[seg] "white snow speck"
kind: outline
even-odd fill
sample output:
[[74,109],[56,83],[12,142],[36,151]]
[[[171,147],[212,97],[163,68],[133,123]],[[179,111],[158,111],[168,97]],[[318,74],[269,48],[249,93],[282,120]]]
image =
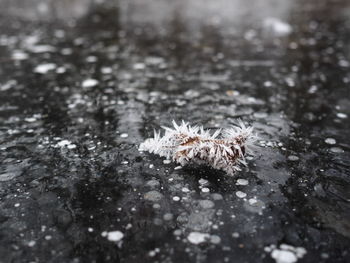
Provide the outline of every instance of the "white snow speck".
[[241,191],[237,191],[236,194],[237,197],[241,198],[245,198],[247,195],[247,194]]
[[19,207],[20,205],[20,203],[17,203],[13,206],[15,207]]
[[12,59],[15,60],[24,60],[28,59],[28,54],[20,50],[15,50],[12,54]]
[[264,84],[265,87],[271,87],[272,86],[272,82],[270,81],[265,81]]
[[66,72],[66,68],[64,67],[60,67],[56,69],[56,71],[58,74],[62,74]]
[[279,36],[284,36],[289,34],[292,32],[292,28],[289,24],[284,22],[277,18],[271,17],[269,17],[265,19],[263,23],[266,28],[274,33]]
[[97,62],[97,60],[98,60],[96,56],[89,56],[86,58],[86,62],[91,63]]
[[0,91],[5,91],[10,89],[14,87],[17,83],[18,82],[14,80],[10,80],[8,81],[4,84],[0,85]]
[[146,68],[144,67],[146,67],[144,63],[137,63],[133,65],[133,68],[137,70],[141,70]]
[[309,88],[308,93],[312,94],[316,93],[316,92],[318,89],[319,88],[315,85],[313,85]]
[[31,52],[36,53],[43,53],[54,52],[56,50],[55,47],[48,45],[36,45],[34,46],[30,46],[30,48],[28,48]]
[[124,236],[125,235],[121,232],[117,230],[118,231],[112,231],[107,233],[107,239],[110,241],[117,242],[121,240],[122,240],[122,239]]
[[191,232],[188,236],[187,239],[188,239],[190,243],[195,244],[197,244],[195,245],[205,242],[209,237],[210,239],[210,235],[206,233],[195,232]]
[[171,160],[163,160],[163,164],[170,164],[171,162]]
[[237,238],[240,236],[238,232],[234,232],[233,234],[232,232],[232,237]]
[[178,196],[174,196],[172,199],[175,201],[180,201],[180,197]]
[[101,73],[104,74],[111,74],[112,72],[112,68],[108,67],[102,67],[101,69]]
[[338,113],[335,115],[339,118],[344,119],[348,117],[347,114],[343,113]]
[[28,246],[31,247],[35,246],[36,242],[33,240],[32,240],[28,242]]
[[275,245],[268,246],[270,247],[265,247],[265,251],[270,253],[271,251],[271,257],[275,259],[276,263],[294,263],[298,261],[298,259],[302,258],[307,252],[303,247],[294,247],[290,245],[285,244],[281,244],[278,250]]
[[256,204],[257,202],[258,201],[254,198],[252,198],[248,200],[249,204],[252,205]]
[[293,78],[289,77],[285,78],[285,80],[286,84],[290,87],[294,87],[295,85],[295,80]]
[[200,190],[205,193],[211,192],[210,191],[210,189],[206,187],[205,187]]
[[154,257],[156,254],[160,252],[160,249],[159,248],[155,248],[155,249],[150,251],[148,254],[150,257]]
[[61,54],[64,55],[71,55],[73,52],[74,51],[70,48],[64,48],[61,50]]
[[295,254],[293,252],[289,251],[282,250],[276,249],[271,253],[271,257],[274,258],[277,263],[292,263],[297,262],[297,258]]
[[299,159],[299,157],[294,155],[290,155],[289,157],[288,155],[288,160],[291,161],[298,161]]
[[330,150],[331,152],[336,153],[341,153],[345,151],[341,148],[339,147],[338,147],[331,147]]
[[326,138],[325,141],[325,143],[332,145],[336,144],[336,140],[332,138]]
[[183,187],[182,190],[182,192],[186,193],[191,191],[186,187]]
[[44,74],[45,74],[52,70],[56,69],[56,64],[52,63],[47,63],[45,64],[41,64],[35,67],[34,70],[35,73]]
[[38,120],[34,117],[29,117],[24,119],[26,120],[24,121],[29,122],[34,122]]
[[163,63],[164,63],[164,59],[161,57],[147,57],[145,60],[147,64],[153,65],[157,65]]
[[338,64],[339,66],[344,67],[349,67],[350,65],[349,61],[343,59],[339,61]]
[[177,229],[173,232],[175,236],[180,236],[182,233],[183,232],[179,229]]
[[66,146],[68,147],[66,148],[71,149],[75,149],[77,146],[74,144],[70,144]]
[[[71,141],[67,140],[62,140],[58,142],[54,145],[52,146],[55,148],[63,147],[67,147],[69,149],[74,149],[78,146],[77,145],[72,143]],[[59,137],[58,139],[60,139]]]
[[221,242],[221,238],[220,237],[216,235],[212,235],[210,238],[210,242],[214,244],[219,244]]
[[199,184],[202,185],[206,185],[210,182],[207,180],[202,178],[198,180]]
[[67,140],[63,140],[59,142],[58,141],[57,146],[62,147],[67,146],[71,144],[71,142]]
[[123,133],[119,136],[122,138],[127,138],[128,136],[128,134],[127,133]]
[[82,82],[82,87],[84,88],[88,88],[93,87],[97,85],[98,85],[99,82],[95,79],[87,79]]
[[237,179],[236,185],[248,185],[249,182],[247,181],[249,180],[243,179]]
[[153,257],[157,254],[156,253],[155,251],[151,251],[147,254],[151,257]]

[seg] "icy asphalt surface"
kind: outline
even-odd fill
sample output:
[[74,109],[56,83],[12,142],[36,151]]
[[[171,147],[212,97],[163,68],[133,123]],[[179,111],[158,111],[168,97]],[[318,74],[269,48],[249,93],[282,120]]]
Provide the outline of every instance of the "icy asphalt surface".
[[[350,143],[349,138],[350,118],[350,2],[345,0],[331,1],[302,0],[290,1],[258,1],[248,4],[245,0],[191,1],[82,1],[18,1],[1,0],[0,8],[0,262],[204,262],[273,262],[282,263],[305,262],[350,262]],[[156,156],[138,151],[138,145],[163,125],[170,126],[172,120],[184,120],[212,129],[231,126],[238,118],[253,126],[260,137],[254,158],[249,160],[249,165],[233,177],[207,167],[181,167]]]

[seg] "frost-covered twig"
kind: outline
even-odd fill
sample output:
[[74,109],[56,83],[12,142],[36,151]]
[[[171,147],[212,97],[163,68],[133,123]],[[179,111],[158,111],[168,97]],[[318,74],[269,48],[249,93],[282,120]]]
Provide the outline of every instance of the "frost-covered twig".
[[239,164],[247,165],[244,156],[250,153],[250,149],[255,139],[255,135],[252,134],[253,127],[246,127],[242,121],[239,121],[238,125],[222,131],[221,129],[216,131],[212,134],[201,127],[197,126],[191,126],[187,123],[183,121],[180,125],[173,121],[174,128],[162,127],[165,131],[163,138],[159,132],[154,131],[154,138],[146,139],[140,146],[139,151],[147,151],[165,157],[181,164],[182,166],[192,162],[199,164],[206,164],[210,165],[216,169],[220,169],[231,175],[240,170]]

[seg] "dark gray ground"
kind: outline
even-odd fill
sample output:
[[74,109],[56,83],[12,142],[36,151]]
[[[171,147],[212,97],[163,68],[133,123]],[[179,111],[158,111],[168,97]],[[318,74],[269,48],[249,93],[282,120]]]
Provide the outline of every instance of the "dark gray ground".
[[[162,0],[102,1],[69,0],[64,1],[0,0],[0,262],[276,262],[350,262],[350,228],[349,126],[350,106],[350,0],[324,1],[316,0],[275,1],[217,0],[168,1]],[[255,157],[249,161],[249,166],[233,178],[207,167],[189,166],[178,170],[176,164],[164,164],[161,157],[138,152],[138,145],[162,125],[171,125],[171,120],[186,120],[194,124],[203,124],[206,128],[227,127],[238,118],[253,125],[260,138]],[[123,238],[114,233],[120,241],[113,241],[113,231],[121,231]],[[248,185],[240,185],[239,177],[248,180]]]

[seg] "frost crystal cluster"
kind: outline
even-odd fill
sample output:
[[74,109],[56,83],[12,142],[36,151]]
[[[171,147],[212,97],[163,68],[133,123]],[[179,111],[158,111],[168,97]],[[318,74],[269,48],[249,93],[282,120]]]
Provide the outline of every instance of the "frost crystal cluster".
[[210,165],[216,169],[220,169],[231,175],[240,170],[239,164],[247,165],[244,156],[250,153],[250,148],[255,140],[255,137],[252,133],[253,127],[246,127],[242,121],[239,121],[238,125],[224,130],[219,129],[212,134],[208,131],[198,126],[191,126],[187,123],[183,121],[180,125],[173,121],[174,128],[162,127],[165,131],[164,135],[161,137],[160,132],[155,131],[154,138],[146,139],[140,146],[139,150],[156,154],[179,163],[183,166],[191,162],[199,164],[205,164]]

